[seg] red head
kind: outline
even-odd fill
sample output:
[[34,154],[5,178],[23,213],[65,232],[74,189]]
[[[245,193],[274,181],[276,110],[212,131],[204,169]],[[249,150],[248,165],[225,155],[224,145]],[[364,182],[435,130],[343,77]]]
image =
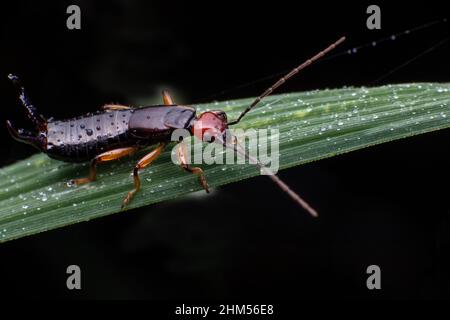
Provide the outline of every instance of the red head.
[[227,117],[224,111],[208,111],[200,114],[194,121],[193,128],[193,132],[196,137],[201,140],[207,142],[213,142],[217,140],[226,141],[226,131],[228,128]]

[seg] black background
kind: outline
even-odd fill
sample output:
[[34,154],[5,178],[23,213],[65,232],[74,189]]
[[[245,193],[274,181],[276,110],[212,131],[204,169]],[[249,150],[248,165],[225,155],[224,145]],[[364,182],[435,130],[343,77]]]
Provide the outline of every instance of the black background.
[[[0,246],[0,293],[10,297],[41,298],[101,298],[196,299],[269,298],[450,298],[450,209],[448,198],[449,129],[359,151],[284,171],[279,175],[317,208],[321,216],[314,220],[301,211],[264,176],[217,189],[209,196],[187,197],[5,243]],[[184,104],[256,96],[276,79],[253,83],[258,79],[287,70],[344,34],[349,38],[337,53],[446,17],[443,3],[428,1],[419,6],[410,1],[391,3],[378,2],[382,12],[382,30],[366,29],[368,1],[351,4],[318,2],[225,2],[121,1],[105,2],[77,1],[40,2],[20,1],[1,6],[0,84],[1,122],[9,118],[21,123],[16,95],[5,75],[15,73],[22,77],[33,101],[44,115],[64,118],[91,111],[108,102],[128,104],[159,103],[160,88],[170,88],[176,102]],[[448,36],[448,22],[438,24],[357,52],[322,61],[287,84],[279,92],[405,82],[449,81],[448,43],[380,80],[376,80]],[[3,147],[1,163],[6,165],[33,154],[36,150],[12,140],[3,125],[0,131]],[[77,263],[82,269],[82,291],[66,290],[66,266]],[[382,272],[382,291],[369,291],[366,287],[366,267],[372,264],[380,265]],[[78,3],[82,12],[82,30],[66,29],[66,7]]]

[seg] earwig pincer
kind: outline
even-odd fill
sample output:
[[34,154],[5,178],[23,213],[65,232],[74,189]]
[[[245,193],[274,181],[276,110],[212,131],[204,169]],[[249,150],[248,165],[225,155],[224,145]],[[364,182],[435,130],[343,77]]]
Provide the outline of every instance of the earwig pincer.
[[[30,144],[46,154],[52,158],[67,162],[83,162],[90,161],[90,171],[87,177],[70,180],[68,184],[77,185],[91,182],[96,180],[96,166],[101,163],[115,160],[134,153],[140,149],[154,145],[158,145],[138,161],[133,170],[134,187],[125,197],[122,204],[122,208],[128,204],[139,190],[141,185],[139,170],[143,169],[152,163],[159,156],[170,141],[173,131],[177,129],[186,129],[203,141],[211,143],[219,143],[242,154],[262,169],[266,168],[256,159],[252,159],[235,145],[230,145],[227,141],[226,136],[229,126],[236,124],[263,99],[304,68],[308,66],[344,41],[344,36],[322,51],[295,68],[275,83],[257,98],[234,121],[228,121],[225,111],[206,111],[198,115],[193,107],[175,104],[168,92],[163,91],[163,104],[136,108],[122,105],[110,104],[103,106],[100,111],[65,120],[59,120],[47,119],[41,115],[30,101],[17,76],[11,75],[7,76],[19,90],[19,99],[36,131],[32,132],[25,129],[15,127],[8,119],[6,125],[11,135],[18,141]],[[186,152],[182,142],[178,144],[177,153],[180,165],[185,171],[197,175],[203,188],[209,193],[209,187],[202,169],[188,165]],[[268,176],[295,201],[312,215],[317,217],[317,212],[275,175]]]

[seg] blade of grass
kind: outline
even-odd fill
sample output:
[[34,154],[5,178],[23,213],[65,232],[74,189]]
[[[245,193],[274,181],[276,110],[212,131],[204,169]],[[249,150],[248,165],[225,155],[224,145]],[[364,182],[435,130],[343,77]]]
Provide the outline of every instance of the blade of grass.
[[[348,88],[276,95],[267,98],[261,106],[248,114],[239,125],[240,128],[278,128],[280,132],[280,168],[286,168],[381,143],[431,131],[450,127],[450,84],[416,83],[384,86],[373,88]],[[0,170],[0,241],[6,241],[119,212],[122,199],[132,186],[131,170],[140,154],[126,160],[100,166],[98,181],[75,188],[66,187],[68,179],[87,175],[88,168],[86,164],[69,164],[50,159],[45,154],[38,154]],[[180,196],[200,189],[197,178],[184,172],[171,162],[169,149],[151,166],[141,172],[142,188],[127,209],[138,207]],[[251,165],[203,165],[208,182],[215,187],[259,175],[259,171]],[[217,109],[226,111],[230,119],[234,119],[253,99],[244,99],[195,106],[199,111]]]

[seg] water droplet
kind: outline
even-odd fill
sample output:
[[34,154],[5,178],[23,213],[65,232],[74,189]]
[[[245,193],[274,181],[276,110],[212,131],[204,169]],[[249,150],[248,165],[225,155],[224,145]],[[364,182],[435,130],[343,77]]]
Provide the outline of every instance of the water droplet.
[[29,206],[27,205],[22,205],[22,208],[25,209],[29,208]]
[[80,124],[80,128],[83,129],[85,128],[85,125],[84,124]]
[[86,134],[89,136],[91,136],[93,133],[94,132],[90,129],[86,129]]

